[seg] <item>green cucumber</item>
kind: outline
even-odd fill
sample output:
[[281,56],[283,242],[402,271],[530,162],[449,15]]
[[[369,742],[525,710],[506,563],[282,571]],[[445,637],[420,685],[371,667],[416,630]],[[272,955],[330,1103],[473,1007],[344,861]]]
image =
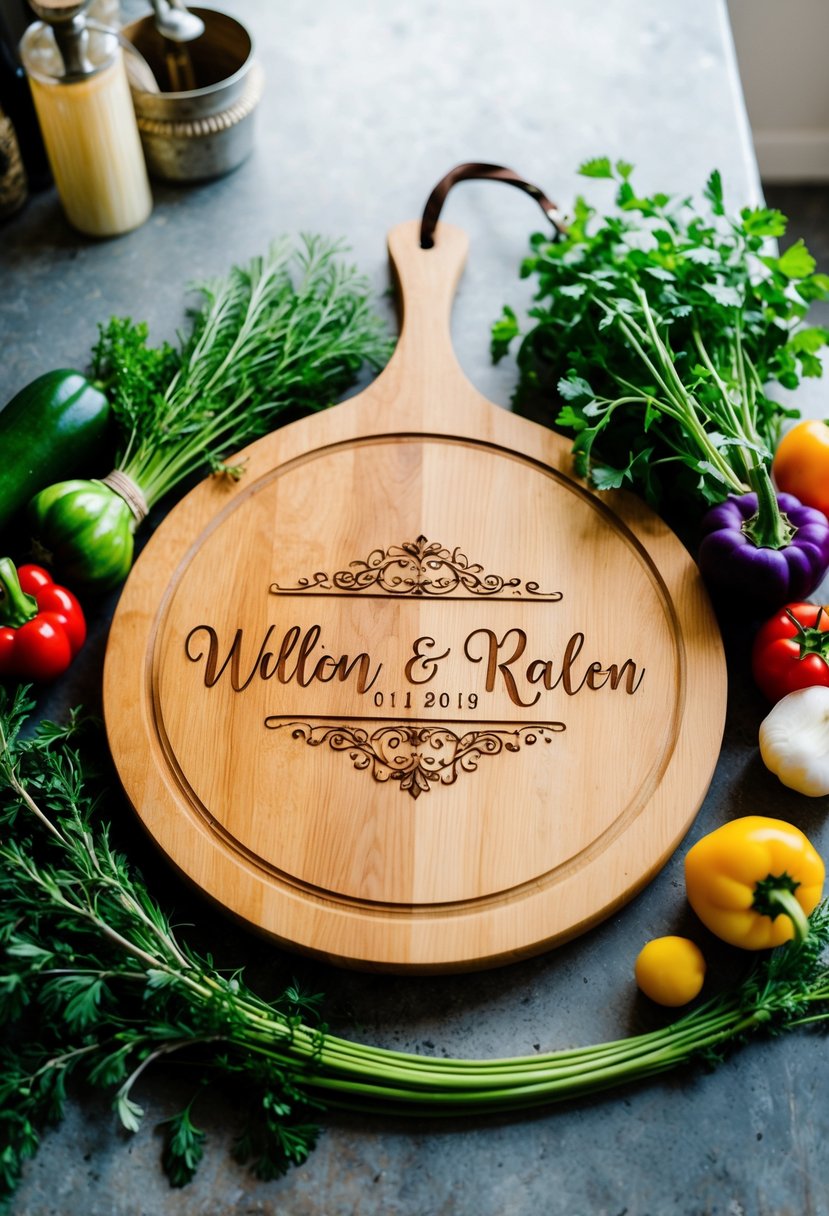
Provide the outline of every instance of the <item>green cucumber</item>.
[[105,395],[76,370],[58,369],[43,374],[18,392],[0,412],[0,530],[4,529],[31,497],[54,481],[80,476],[92,472],[97,458],[105,448],[109,418],[109,404]]

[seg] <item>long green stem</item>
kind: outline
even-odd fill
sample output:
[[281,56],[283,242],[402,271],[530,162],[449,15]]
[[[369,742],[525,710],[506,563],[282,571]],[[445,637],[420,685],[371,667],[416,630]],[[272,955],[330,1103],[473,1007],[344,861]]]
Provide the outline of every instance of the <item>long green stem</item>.
[[750,483],[757,495],[758,505],[756,514],[744,524],[743,531],[758,548],[782,549],[790,544],[797,531],[790,523],[787,517],[782,513],[772,485],[768,469],[762,461],[758,460],[750,470],[749,477]]
[[[753,443],[758,442],[753,425],[749,420],[747,409],[748,390],[743,378],[740,395],[743,418],[739,418],[728,388],[717,370],[701,337],[698,326],[694,325],[692,330],[695,346],[704,366],[708,369],[719,394],[729,426],[730,437],[735,438],[743,437]],[[742,468],[742,481],[748,482],[752,462],[744,444],[738,444],[733,448]]]
[[[0,768],[14,794],[8,824],[24,809],[48,836],[43,851],[29,848],[28,836],[0,844],[0,875],[21,875],[10,889],[30,915],[4,923],[10,972],[20,978],[31,1008],[53,1012],[50,1053],[25,1068],[46,1095],[77,1059],[92,1083],[113,1088],[122,1124],[134,1131],[143,1113],[130,1094],[148,1067],[182,1051],[201,1077],[240,1075],[266,1087],[270,1111],[303,1112],[317,1104],[392,1116],[439,1118],[521,1110],[593,1094],[661,1074],[701,1056],[708,1058],[762,1027],[781,1029],[829,1020],[829,972],[817,965],[816,954],[829,933],[825,910],[814,913],[805,945],[789,945],[758,965],[736,989],[716,995],[666,1026],[608,1042],[512,1058],[478,1060],[423,1056],[348,1040],[313,1027],[294,1015],[300,998],[290,990],[274,1005],[254,994],[238,976],[225,977],[207,960],[182,950],[167,919],[111,848],[106,831],[96,832],[89,818],[91,802],[82,800],[72,762],[53,771],[54,782],[29,787],[0,729]],[[780,876],[767,884],[769,897],[787,882]],[[288,1138],[297,1127],[288,1120],[283,1131]],[[61,1013],[75,1021],[66,1032]]]
[[663,402],[654,400],[655,408],[677,419],[689,434],[699,451],[729,491],[736,494],[743,494],[746,488],[730,464],[712,442],[699,418],[695,404],[675,370],[670,353],[660,338],[650,309],[646,307],[645,315],[647,328],[646,339],[654,349],[657,363],[650,357],[628,317],[610,304],[596,297],[596,303],[605,313],[613,318],[670,403],[670,407],[666,409]]
[[[306,1075],[305,1084],[324,1093],[328,1102],[351,1105],[357,1100],[370,1098],[374,1110],[378,1104],[394,1103],[397,1114],[422,1114],[425,1110],[446,1115],[460,1112],[471,1113],[515,1109],[561,1100],[663,1072],[769,1022],[770,1014],[764,1007],[746,1013],[736,1003],[734,1009],[687,1035],[668,1036],[662,1044],[654,1045],[647,1036],[630,1038],[628,1052],[614,1059],[590,1060],[587,1050],[565,1070],[538,1069],[530,1073],[511,1072],[503,1076],[477,1074],[463,1082],[440,1074],[412,1077],[405,1068],[381,1072],[373,1062],[362,1070],[331,1068],[323,1056],[316,1070]],[[283,1053],[266,1053],[285,1064],[291,1058]],[[399,1056],[401,1062],[420,1058]]]

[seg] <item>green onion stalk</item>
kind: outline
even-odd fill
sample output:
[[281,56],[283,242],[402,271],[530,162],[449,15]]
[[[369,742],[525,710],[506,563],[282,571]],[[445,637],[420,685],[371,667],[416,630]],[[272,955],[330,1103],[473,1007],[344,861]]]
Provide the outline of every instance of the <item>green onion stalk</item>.
[[392,349],[385,327],[373,310],[367,281],[342,260],[343,245],[310,235],[295,248],[286,238],[274,244],[267,254],[198,287],[200,306],[190,312],[190,331],[177,346],[149,347],[147,325],[115,317],[102,330],[91,361],[95,386],[106,391],[120,438],[114,468],[100,479],[63,481],[45,488],[32,499],[29,508],[35,558],[56,566],[70,586],[96,591],[110,590],[125,578],[133,562],[133,534],[155,504],[195,473],[215,473],[237,480],[245,470],[231,456],[289,416],[332,405],[352,386],[364,365],[375,371],[384,365]]
[[348,1040],[328,1032],[318,1021],[319,998],[289,984],[276,999],[266,1000],[248,987],[241,973],[226,973],[178,939],[167,916],[126,858],[115,849],[101,814],[99,781],[77,744],[84,726],[76,713],[65,728],[43,722],[35,732],[26,726],[32,704],[20,693],[0,701],[0,1009],[6,1031],[0,1058],[0,1101],[7,1145],[0,1157],[0,1181],[11,1194],[46,1122],[61,1116],[72,1075],[107,1091],[125,1128],[137,1131],[144,1113],[135,1096],[140,1079],[155,1063],[178,1055],[195,1095],[166,1126],[165,1168],[176,1186],[190,1180],[202,1154],[204,1134],[193,1120],[197,1098],[211,1082],[239,1088],[247,1114],[235,1146],[238,1159],[251,1161],[259,1177],[273,1177],[306,1158],[316,1141],[321,1110],[332,1107],[391,1116],[443,1117],[517,1111],[590,1095],[646,1079],[701,1058],[709,1063],[756,1031],[778,1032],[829,1020],[829,970],[821,957],[829,935],[829,911],[825,905],[813,912],[806,943],[781,947],[763,959],[736,988],[715,995],[678,1019],[652,1031],[596,1045],[505,1059],[430,1058]]

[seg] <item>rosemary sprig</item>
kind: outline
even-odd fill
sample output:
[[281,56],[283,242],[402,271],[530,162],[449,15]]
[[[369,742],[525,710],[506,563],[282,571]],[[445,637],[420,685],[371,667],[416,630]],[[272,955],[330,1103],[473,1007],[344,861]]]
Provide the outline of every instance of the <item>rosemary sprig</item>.
[[342,258],[344,244],[311,234],[295,245],[286,238],[273,244],[266,255],[232,268],[228,275],[196,286],[201,302],[190,313],[191,329],[178,348],[147,346],[148,326],[115,317],[102,329],[92,357],[92,374],[107,391],[123,438],[114,464],[141,488],[150,507],[188,475],[202,468],[239,475],[222,464],[227,456],[269,430],[287,409],[320,409],[333,403],[351,386],[364,363],[377,371],[387,360],[392,348],[383,324],[373,310],[368,282]]
[[[97,778],[81,745],[81,718],[74,714],[65,728],[44,722],[34,734],[23,734],[32,703],[20,692],[12,699],[0,696],[0,1011],[7,1032],[0,1053],[0,1192],[12,1193],[24,1163],[37,1149],[40,1127],[61,1115],[72,1076],[108,1090],[123,1126],[135,1131],[144,1115],[133,1094],[138,1079],[157,1061],[187,1053],[200,1093],[203,1083],[218,1081],[242,1088],[250,1112],[235,1149],[265,1179],[304,1161],[316,1142],[318,1117],[324,1105],[403,1116],[442,1116],[518,1110],[592,1094],[661,1073],[699,1057],[715,1062],[724,1050],[758,1030],[777,1031],[829,1020],[829,970],[821,958],[829,936],[829,911],[825,905],[812,914],[810,935],[803,947],[784,946],[760,962],[738,988],[719,994],[676,1021],[650,1032],[594,1046],[501,1060],[429,1058],[351,1042],[327,1033],[316,1021],[319,999],[288,985],[276,1001],[265,1001],[248,987],[240,973],[225,974],[178,939],[168,919],[128,860],[114,848],[95,793]],[[184,1185],[193,1175],[204,1151],[204,1135],[192,1116],[196,1097],[168,1123],[163,1163],[173,1185]]]

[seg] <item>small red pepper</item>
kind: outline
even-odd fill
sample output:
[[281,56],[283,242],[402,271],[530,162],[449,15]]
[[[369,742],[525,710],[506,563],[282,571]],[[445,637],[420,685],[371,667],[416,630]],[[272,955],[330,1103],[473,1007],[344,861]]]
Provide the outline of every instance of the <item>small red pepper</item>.
[[54,680],[65,671],[83,644],[86,636],[86,625],[82,610],[75,596],[67,589],[53,582],[47,571],[36,565],[24,565],[17,570],[9,558],[0,558],[0,678],[6,677],[43,682]]

